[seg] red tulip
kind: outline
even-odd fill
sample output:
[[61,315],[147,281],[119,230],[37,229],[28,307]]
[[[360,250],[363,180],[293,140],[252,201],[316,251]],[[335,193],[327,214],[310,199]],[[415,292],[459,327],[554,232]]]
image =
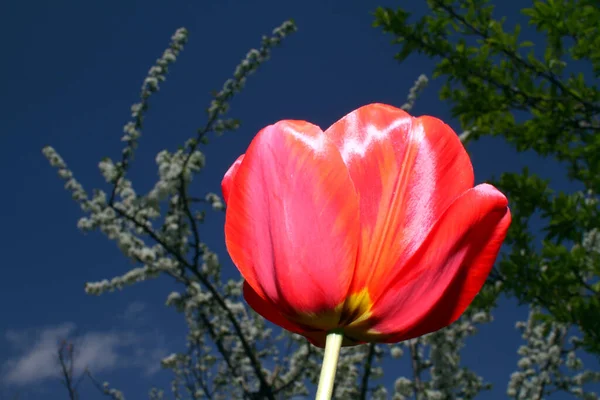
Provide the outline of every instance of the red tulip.
[[324,347],[327,332],[336,329],[344,333],[343,346],[369,342],[398,342],[441,329],[458,319],[482,287],[494,263],[511,220],[506,197],[490,184],[474,185],[472,165],[468,155],[454,131],[440,120],[429,116],[415,118],[400,109],[385,104],[370,104],[352,112],[324,131],[307,121],[282,120],[261,130],[252,141],[246,153],[237,159],[223,178],[222,189],[227,205],[225,231],[227,250],[244,278],[244,296],[249,305],[266,319],[288,330],[306,336],[315,346]]

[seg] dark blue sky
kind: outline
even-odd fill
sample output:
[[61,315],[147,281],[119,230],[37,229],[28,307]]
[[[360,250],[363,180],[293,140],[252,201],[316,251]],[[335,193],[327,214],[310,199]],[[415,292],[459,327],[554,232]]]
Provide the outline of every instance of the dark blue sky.
[[[283,1],[185,0],[174,2],[115,0],[99,2],[58,0],[53,2],[29,1],[0,3],[0,27],[3,55],[0,67],[0,168],[4,181],[0,209],[3,225],[0,236],[3,257],[0,284],[0,362],[16,359],[36,348],[46,361],[48,344],[58,335],[69,332],[106,355],[97,375],[125,391],[129,399],[143,399],[153,382],[168,389],[169,373],[152,374],[160,356],[182,349],[185,329],[181,316],[162,304],[174,285],[165,278],[99,297],[86,296],[83,282],[110,278],[132,268],[113,243],[96,233],[84,235],[75,226],[81,213],[40,151],[48,143],[58,150],[86,189],[105,186],[96,165],[103,156],[120,157],[122,130],[146,72],[167,45],[174,30],[184,25],[190,32],[190,42],[152,102],[132,173],[138,193],[148,190],[156,178],[155,154],[165,147],[173,151],[203,125],[212,90],[219,89],[249,49],[260,45],[260,38],[289,17],[294,18],[299,29],[248,82],[246,89],[232,101],[230,116],[242,119],[241,130],[213,140],[206,149],[207,167],[195,180],[193,190],[198,197],[209,191],[220,192],[220,180],[229,165],[245,149],[254,134],[265,125],[286,118],[310,120],[324,128],[353,109],[375,101],[401,106],[412,83],[421,73],[430,74],[434,62],[418,55],[399,65],[393,58],[397,48],[389,44],[392,38],[371,27],[374,5],[406,6],[421,14],[426,10],[425,1]],[[513,324],[527,315],[511,301],[503,301],[493,324],[485,326],[464,352],[465,363],[474,367],[496,387],[489,399],[504,398],[507,379],[517,360],[516,349],[521,340]],[[533,171],[554,179],[555,188],[569,188],[562,170],[555,163],[527,154],[517,154],[500,140],[485,139],[470,146],[477,182],[528,164]],[[21,400],[67,398],[56,380],[32,381],[26,388],[4,383],[0,394],[22,391]],[[449,117],[449,107],[437,99],[440,82],[433,81],[421,96],[412,114],[431,114],[444,120],[459,132],[461,128]],[[221,257],[225,270],[236,273],[223,247],[223,215],[211,215],[203,238]],[[518,19],[519,0],[503,1],[497,15]],[[111,356],[117,357],[120,368],[111,368]],[[85,399],[101,398],[86,389]],[[404,371],[407,360],[399,360],[398,369]],[[394,371],[388,369],[386,380],[395,379]]]

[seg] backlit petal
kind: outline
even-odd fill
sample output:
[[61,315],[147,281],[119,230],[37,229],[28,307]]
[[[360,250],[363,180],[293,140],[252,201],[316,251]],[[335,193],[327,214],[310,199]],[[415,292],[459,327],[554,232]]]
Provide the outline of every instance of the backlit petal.
[[221,185],[223,196],[225,203],[227,203],[228,199],[235,177],[244,157],[244,154],[240,155],[230,167],[226,173],[222,181]]
[[360,225],[357,194],[346,167],[337,149],[317,126],[303,121],[281,121],[263,129],[252,141],[235,176],[235,183],[229,192],[225,228],[226,243],[230,256],[248,283],[261,299],[266,299],[287,317],[294,316],[305,323],[311,322],[311,327],[326,329],[337,326],[340,313],[333,312],[346,296],[355,265]]
[[405,267],[399,273],[389,276],[389,284],[382,290],[380,298],[374,300],[371,319],[363,325],[363,329],[368,325],[371,330],[368,336],[377,337],[382,341],[395,342],[405,340],[435,331],[452,323],[461,315],[482,287],[493,265],[506,234],[511,218],[505,196],[490,185],[482,184],[468,191],[454,202],[440,219],[419,249]]
[[[291,332],[299,334],[304,336],[314,345],[321,348],[325,348],[326,336],[327,332],[302,326],[291,321],[282,315],[275,306],[266,299],[261,298],[247,282],[244,282],[243,289],[244,297],[249,306],[264,318],[272,323],[281,327]],[[353,346],[364,343],[355,341],[349,338],[344,338],[342,346]]]
[[[363,293],[373,298],[390,279],[390,275],[399,270],[419,247],[439,217],[458,196],[473,186],[473,171],[468,155],[454,131],[440,120],[432,117],[413,118],[402,110],[384,104],[372,104],[357,109],[334,124],[325,132],[328,138],[336,144],[348,168],[355,186],[360,196],[361,236],[358,261],[350,293]],[[356,319],[358,310],[347,310],[347,320]],[[366,286],[369,290],[363,291]]]
[[247,282],[244,282],[243,287],[243,294],[245,299],[250,307],[267,320],[285,329],[294,333],[303,334],[307,331],[304,329],[297,324],[291,322],[288,318],[284,317],[270,301],[261,297]]

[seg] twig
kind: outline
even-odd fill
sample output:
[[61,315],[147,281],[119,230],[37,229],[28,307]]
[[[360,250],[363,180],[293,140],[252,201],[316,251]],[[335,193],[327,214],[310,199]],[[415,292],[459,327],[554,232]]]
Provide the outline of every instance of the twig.
[[112,390],[107,388],[107,384],[103,385],[98,381],[94,378],[89,369],[85,369],[85,373],[89,378],[94,385],[101,393],[110,398],[114,400],[124,400],[124,398],[120,392],[116,390]]
[[420,363],[420,359],[418,353],[418,339],[411,339],[409,342],[409,348],[411,356],[412,367],[413,371],[414,389],[415,399],[419,399],[421,394],[423,393],[423,384],[420,376],[421,370],[419,363]]
[[239,338],[243,348],[250,361],[253,370],[260,384],[260,394],[264,395],[267,400],[276,400],[266,379],[261,366],[252,348],[244,334],[242,329],[234,314],[228,306],[219,292],[210,281],[195,268],[178,252],[173,249],[158,236],[156,232],[147,226],[138,222],[136,219],[130,216],[117,207],[111,206],[112,209],[120,216],[130,221],[151,237],[155,242],[159,244],[183,266],[189,271],[206,287],[220,307],[222,308],[233,327],[236,334]]
[[359,399],[363,400],[367,400],[368,385],[372,366],[372,362],[375,355],[376,343],[370,343],[366,361],[361,382],[361,387],[360,392]]
[[73,359],[74,353],[73,345],[65,340],[63,340],[60,347],[58,351],[58,358],[64,380],[62,382],[66,388],[68,392],[70,400],[76,400],[79,398],[76,390],[76,386],[73,382],[74,367],[74,363]]

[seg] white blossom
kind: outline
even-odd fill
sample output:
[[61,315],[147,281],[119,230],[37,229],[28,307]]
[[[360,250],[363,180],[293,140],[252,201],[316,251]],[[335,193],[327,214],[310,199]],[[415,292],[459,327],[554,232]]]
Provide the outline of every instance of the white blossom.
[[410,88],[406,103],[401,106],[401,110],[402,109],[406,111],[410,111],[413,108],[418,96],[422,90],[424,90],[427,85],[429,80],[425,74],[421,74],[414,83],[412,87]]

